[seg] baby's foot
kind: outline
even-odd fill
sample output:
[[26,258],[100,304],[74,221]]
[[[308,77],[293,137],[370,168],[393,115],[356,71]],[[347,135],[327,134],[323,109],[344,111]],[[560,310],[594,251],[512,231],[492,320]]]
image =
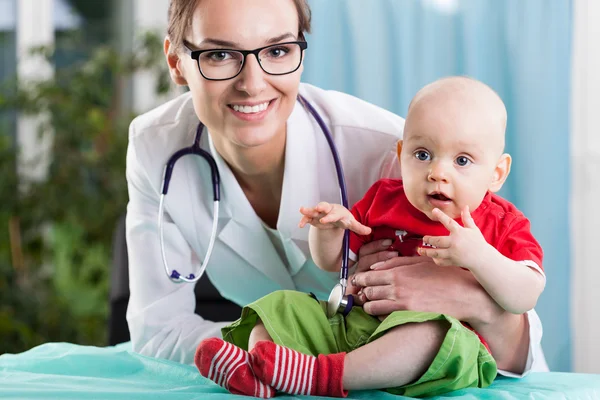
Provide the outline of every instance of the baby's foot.
[[275,395],[275,391],[272,387],[261,382],[255,375],[250,364],[250,354],[238,347],[219,338],[210,338],[201,342],[197,349],[195,356],[195,363],[202,376],[207,378],[230,391],[231,393],[264,398],[270,398]]

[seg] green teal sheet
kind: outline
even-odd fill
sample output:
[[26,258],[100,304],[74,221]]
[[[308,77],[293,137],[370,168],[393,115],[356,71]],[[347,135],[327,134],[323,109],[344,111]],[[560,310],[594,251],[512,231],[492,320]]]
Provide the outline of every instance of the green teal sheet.
[[[0,357],[0,399],[108,399],[112,400],[131,399],[154,399],[177,400],[184,399],[213,400],[237,398],[241,400],[249,398],[233,395],[199,375],[195,367],[142,356],[129,351],[127,346],[101,348],[62,343],[48,343],[19,354],[5,354]],[[600,375],[557,373],[533,373],[521,380],[502,378],[496,380],[488,389],[466,389],[435,398],[486,399],[600,399]],[[405,398],[378,391],[350,392],[349,399],[391,400]],[[310,397],[280,395],[275,398],[284,400]]]

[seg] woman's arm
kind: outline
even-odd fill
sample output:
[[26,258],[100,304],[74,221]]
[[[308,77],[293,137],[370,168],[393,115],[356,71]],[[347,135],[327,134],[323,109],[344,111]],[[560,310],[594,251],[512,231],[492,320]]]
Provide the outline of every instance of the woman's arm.
[[[135,146],[135,137],[130,136],[130,143],[127,154],[127,175],[129,198],[126,221],[126,231],[129,261],[130,298],[127,313],[127,318],[134,351],[145,355],[169,359],[183,363],[192,364],[196,347],[203,338],[220,336],[220,328],[226,323],[215,323],[204,320],[194,313],[195,305],[194,284],[174,284],[169,280],[164,271],[160,250],[157,227],[158,205],[158,192],[151,184]],[[170,265],[185,271],[192,270],[192,250],[176,226],[166,213],[164,227],[165,249]],[[130,129],[134,131],[134,123]]]
[[470,272],[456,267],[440,267],[427,257],[396,257],[385,262],[378,269],[356,274],[354,281],[356,285],[363,287],[359,302],[365,302],[363,308],[371,315],[383,315],[400,310],[414,310],[447,314],[470,324],[488,342],[499,369],[519,374],[525,371],[530,347],[540,343],[531,343],[527,316],[507,313],[490,297]]

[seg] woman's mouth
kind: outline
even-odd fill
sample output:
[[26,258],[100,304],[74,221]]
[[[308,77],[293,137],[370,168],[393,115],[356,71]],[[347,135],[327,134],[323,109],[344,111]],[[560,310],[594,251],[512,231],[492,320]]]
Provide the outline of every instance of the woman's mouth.
[[255,121],[260,120],[265,117],[268,112],[272,109],[275,102],[275,100],[269,100],[262,102],[249,104],[245,103],[234,103],[228,104],[228,107],[237,118],[247,121]]

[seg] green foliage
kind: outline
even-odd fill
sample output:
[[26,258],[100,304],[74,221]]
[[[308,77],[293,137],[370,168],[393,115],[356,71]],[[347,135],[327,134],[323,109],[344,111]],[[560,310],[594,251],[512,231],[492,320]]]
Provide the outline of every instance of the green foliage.
[[[142,38],[139,48],[132,54],[123,55],[108,47],[98,47],[85,62],[55,71],[53,78],[35,82],[7,82],[0,91],[0,115],[9,112],[45,116],[39,135],[51,135],[51,154],[46,180],[28,180],[17,171],[17,148],[0,132],[0,237],[0,354],[20,352],[44,342],[61,341],[104,346],[108,305],[108,283],[111,261],[111,240],[118,218],[125,212],[127,199],[125,164],[128,125],[134,115],[122,108],[123,88],[127,78],[138,70],[154,70],[160,77],[157,92],[164,92],[168,87],[168,77],[162,66],[161,44],[158,36],[149,33]],[[53,49],[42,48],[33,50],[51,62]]]

